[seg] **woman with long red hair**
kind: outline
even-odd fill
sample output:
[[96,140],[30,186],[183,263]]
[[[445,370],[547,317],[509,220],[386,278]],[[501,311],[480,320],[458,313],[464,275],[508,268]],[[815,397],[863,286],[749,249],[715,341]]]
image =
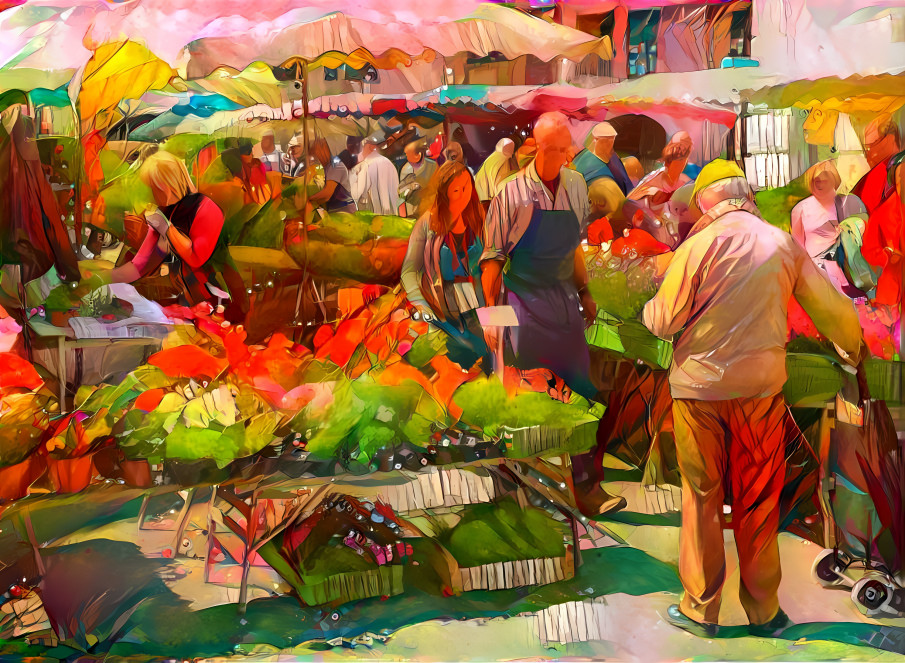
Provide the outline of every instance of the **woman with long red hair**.
[[479,262],[482,251],[483,215],[471,173],[461,161],[446,161],[432,177],[419,219],[415,224],[402,270],[402,284],[417,316],[449,334],[447,345],[449,358],[467,370],[477,361],[487,356],[487,349],[476,311],[483,303]]

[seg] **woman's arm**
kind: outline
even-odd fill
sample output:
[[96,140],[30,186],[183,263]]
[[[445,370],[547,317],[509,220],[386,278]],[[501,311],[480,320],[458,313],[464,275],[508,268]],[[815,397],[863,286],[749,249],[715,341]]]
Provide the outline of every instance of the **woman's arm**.
[[152,228],[148,228],[148,231],[137,254],[131,261],[111,270],[108,276],[110,283],[131,283],[153,272],[161,264],[167,253],[159,247],[161,236]]
[[424,269],[424,250],[427,239],[427,217],[422,217],[415,225],[409,241],[407,252],[403,264],[401,274],[401,283],[409,301],[413,304],[428,307],[427,303],[421,292],[421,279]]
[[207,262],[212,255],[220,236],[224,221],[223,213],[215,203],[206,197],[197,210],[195,218],[192,222],[188,236],[170,224],[167,234],[167,238],[174,252],[187,264],[193,269],[197,269]]

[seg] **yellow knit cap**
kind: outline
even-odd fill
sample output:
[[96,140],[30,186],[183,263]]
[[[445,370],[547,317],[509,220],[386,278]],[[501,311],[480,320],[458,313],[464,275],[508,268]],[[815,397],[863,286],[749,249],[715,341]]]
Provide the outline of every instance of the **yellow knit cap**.
[[690,206],[697,209],[697,195],[705,188],[721,180],[737,177],[745,178],[745,174],[742,170],[735,162],[722,159],[715,159],[702,168],[695,181],[691,197],[691,202]]

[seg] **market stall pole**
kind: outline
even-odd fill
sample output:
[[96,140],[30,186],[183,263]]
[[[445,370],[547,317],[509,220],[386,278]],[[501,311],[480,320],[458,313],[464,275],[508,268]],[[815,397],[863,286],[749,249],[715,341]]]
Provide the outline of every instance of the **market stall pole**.
[[[307,181],[309,157],[308,117],[309,111],[308,107],[309,79],[308,74],[309,64],[306,59],[299,57],[292,60],[301,76],[302,84],[302,122],[304,159],[306,164],[305,173],[305,182],[303,182],[303,217],[301,221],[304,240],[307,246],[308,238],[308,232],[306,215],[309,199]],[[307,265],[307,257],[303,269],[303,278],[299,285],[293,321],[295,327],[300,326],[298,321],[304,292],[308,282]]]

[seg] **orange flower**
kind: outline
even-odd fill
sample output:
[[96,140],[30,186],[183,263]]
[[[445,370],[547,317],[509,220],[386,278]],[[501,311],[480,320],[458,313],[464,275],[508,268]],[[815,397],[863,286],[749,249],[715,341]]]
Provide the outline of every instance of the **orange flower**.
[[43,381],[31,363],[15,354],[9,353],[0,353],[0,389],[16,388],[17,387],[32,390],[36,389],[42,385]]
[[151,356],[148,363],[158,367],[169,377],[201,377],[214,378],[221,374],[228,364],[224,359],[214,357],[207,351],[195,345],[183,345],[160,351]]

